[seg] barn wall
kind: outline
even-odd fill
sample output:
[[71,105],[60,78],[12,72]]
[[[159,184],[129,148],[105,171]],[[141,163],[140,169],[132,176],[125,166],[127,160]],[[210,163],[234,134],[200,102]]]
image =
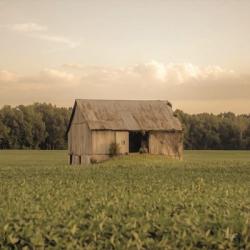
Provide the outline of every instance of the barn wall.
[[82,123],[84,124],[72,124],[70,130],[68,134],[68,144],[69,154],[80,155],[87,154],[91,154],[91,139],[90,132],[86,123]]
[[119,146],[119,150],[120,154],[125,154],[129,152],[129,133],[126,131],[117,131],[115,132],[116,138],[116,142]]
[[91,153],[91,132],[88,127],[87,123],[84,120],[84,118],[77,108],[76,109],[74,115],[69,132],[68,133],[68,146],[69,156],[71,153],[72,157],[72,164],[77,164],[82,163],[80,164],[88,163],[89,161],[89,156]]
[[149,137],[149,152],[152,154],[160,154],[165,155],[176,158],[182,158],[183,149],[182,138],[183,137],[182,133],[178,132],[159,132],[155,131],[157,132],[150,132]]
[[109,152],[110,144],[115,142],[115,132],[113,131],[92,131],[92,154],[95,155],[109,155]]
[[103,131],[99,130],[100,131],[92,131],[92,152],[91,159],[95,161],[100,161],[105,160],[109,158],[109,151],[111,143],[117,143],[119,146],[119,150],[120,154],[125,154],[129,152],[129,139],[128,132],[124,131],[106,131],[108,130]]

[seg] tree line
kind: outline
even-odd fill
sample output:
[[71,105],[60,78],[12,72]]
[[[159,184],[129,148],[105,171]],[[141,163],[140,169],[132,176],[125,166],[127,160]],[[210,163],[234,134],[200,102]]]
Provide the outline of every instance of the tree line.
[[205,113],[191,115],[183,112],[179,110],[175,110],[175,114],[181,122],[184,130],[184,149],[218,149],[234,150],[239,149],[243,150],[246,149],[250,149],[250,115],[236,115],[232,112],[222,113],[217,115]]
[[35,104],[26,106],[22,105],[16,106],[17,107],[5,106],[0,109],[0,148],[5,149],[63,149],[67,148],[67,139],[65,135],[70,117],[71,109],[67,108],[60,108],[50,104],[43,104],[35,103]]
[[[5,106],[0,109],[0,149],[67,149],[67,138],[66,133],[72,109],[70,108],[57,107],[51,104],[39,103],[27,106],[21,105],[15,107]],[[230,112],[217,115],[205,113],[191,115],[176,109],[175,114],[180,120],[183,126],[184,132],[184,149],[250,149],[250,115],[236,115]]]

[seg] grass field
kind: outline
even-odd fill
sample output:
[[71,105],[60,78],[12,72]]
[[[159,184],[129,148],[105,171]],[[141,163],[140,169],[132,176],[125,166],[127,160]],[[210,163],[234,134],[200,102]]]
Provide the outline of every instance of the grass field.
[[74,167],[67,166],[67,151],[0,151],[0,249],[136,249],[250,249],[250,152],[245,151],[191,151],[185,152],[183,161],[167,160],[163,157],[137,156],[113,159],[104,163],[90,166]]

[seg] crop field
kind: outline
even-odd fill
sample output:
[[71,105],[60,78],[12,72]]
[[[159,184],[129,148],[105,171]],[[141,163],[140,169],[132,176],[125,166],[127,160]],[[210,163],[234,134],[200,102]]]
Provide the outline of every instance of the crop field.
[[0,249],[250,249],[250,151],[186,151],[183,161],[170,160],[163,157],[148,156],[144,155],[119,158],[115,158],[105,163],[79,167],[67,165],[67,151],[16,151],[0,151]]

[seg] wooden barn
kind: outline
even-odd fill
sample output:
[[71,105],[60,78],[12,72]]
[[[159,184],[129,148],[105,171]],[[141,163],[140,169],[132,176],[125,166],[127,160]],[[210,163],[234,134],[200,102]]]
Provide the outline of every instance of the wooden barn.
[[75,101],[67,132],[68,136],[69,164],[83,164],[105,160],[110,157],[110,150],[112,146],[118,147],[118,154],[122,155],[127,154],[141,152],[152,154],[158,154],[180,159],[183,152],[183,136],[182,127],[178,119],[174,116],[171,105],[168,101],[142,100],[91,100],[79,99]]

